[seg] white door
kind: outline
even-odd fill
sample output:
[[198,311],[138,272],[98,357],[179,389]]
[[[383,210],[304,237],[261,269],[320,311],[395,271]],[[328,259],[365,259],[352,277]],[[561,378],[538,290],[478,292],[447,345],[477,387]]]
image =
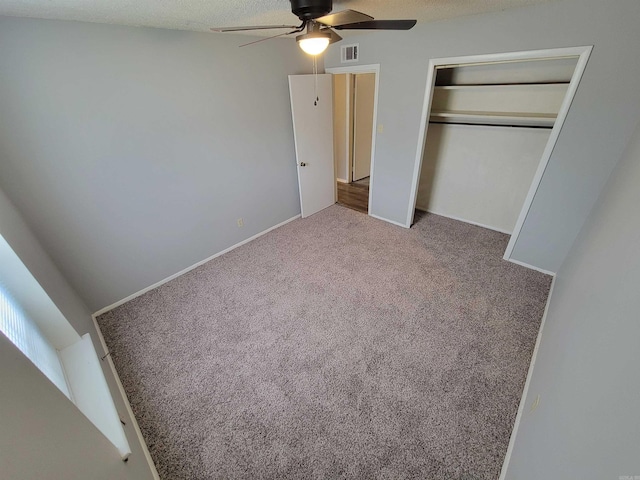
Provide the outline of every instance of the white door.
[[332,76],[328,74],[317,75],[317,90],[316,86],[316,75],[289,75],[289,81],[299,186],[302,217],[307,217],[335,203],[335,192],[336,186],[334,170],[333,144],[332,89]]
[[354,135],[353,158],[353,181],[357,181],[370,176],[373,132],[373,123],[375,92],[375,73],[354,74],[355,79],[354,98]]

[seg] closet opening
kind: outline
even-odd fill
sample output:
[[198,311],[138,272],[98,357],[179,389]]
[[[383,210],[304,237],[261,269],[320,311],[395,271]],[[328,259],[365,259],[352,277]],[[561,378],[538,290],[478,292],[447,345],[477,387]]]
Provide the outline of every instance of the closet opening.
[[333,110],[334,150],[336,193],[336,202],[357,211],[368,214],[372,192],[373,159],[375,150],[378,73],[380,67],[376,65],[332,68],[326,70],[333,77]]
[[409,211],[407,217],[407,226],[412,225],[415,210],[433,213],[502,232],[511,236],[504,258],[508,260],[554,147],[586,64],[591,46],[540,51],[439,59],[430,61]]

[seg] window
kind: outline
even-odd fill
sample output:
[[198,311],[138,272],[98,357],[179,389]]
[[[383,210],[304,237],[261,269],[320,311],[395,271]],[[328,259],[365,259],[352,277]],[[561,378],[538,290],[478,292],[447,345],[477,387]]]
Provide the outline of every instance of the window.
[[71,396],[60,359],[56,350],[42,334],[39,328],[28,316],[12,297],[4,285],[0,282],[0,330],[71,400]]
[[131,451],[97,354],[89,334],[79,335],[4,238],[0,234],[0,335],[5,335],[48,379],[43,382],[51,381],[113,444],[118,450],[123,460],[129,457]]

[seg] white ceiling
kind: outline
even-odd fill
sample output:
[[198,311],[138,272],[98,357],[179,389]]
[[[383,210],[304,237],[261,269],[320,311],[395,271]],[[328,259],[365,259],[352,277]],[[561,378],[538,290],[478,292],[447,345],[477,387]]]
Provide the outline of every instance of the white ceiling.
[[[298,19],[291,13],[289,0],[0,0],[0,15],[70,20],[198,31],[208,31],[210,27],[269,24],[298,24]],[[551,0],[334,0],[333,13],[348,8],[364,12],[378,19],[417,18],[419,23],[547,2]],[[255,35],[272,35],[278,31],[269,30],[249,33]]]

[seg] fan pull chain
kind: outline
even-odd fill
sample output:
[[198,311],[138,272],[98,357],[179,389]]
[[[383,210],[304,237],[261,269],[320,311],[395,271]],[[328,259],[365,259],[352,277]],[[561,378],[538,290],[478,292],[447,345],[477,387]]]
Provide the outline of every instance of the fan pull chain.
[[319,101],[318,92],[318,79],[317,74],[318,76],[317,69],[317,58],[315,55],[313,58],[313,69],[315,85],[315,89],[314,91],[315,95],[314,106],[318,106],[317,105]]

